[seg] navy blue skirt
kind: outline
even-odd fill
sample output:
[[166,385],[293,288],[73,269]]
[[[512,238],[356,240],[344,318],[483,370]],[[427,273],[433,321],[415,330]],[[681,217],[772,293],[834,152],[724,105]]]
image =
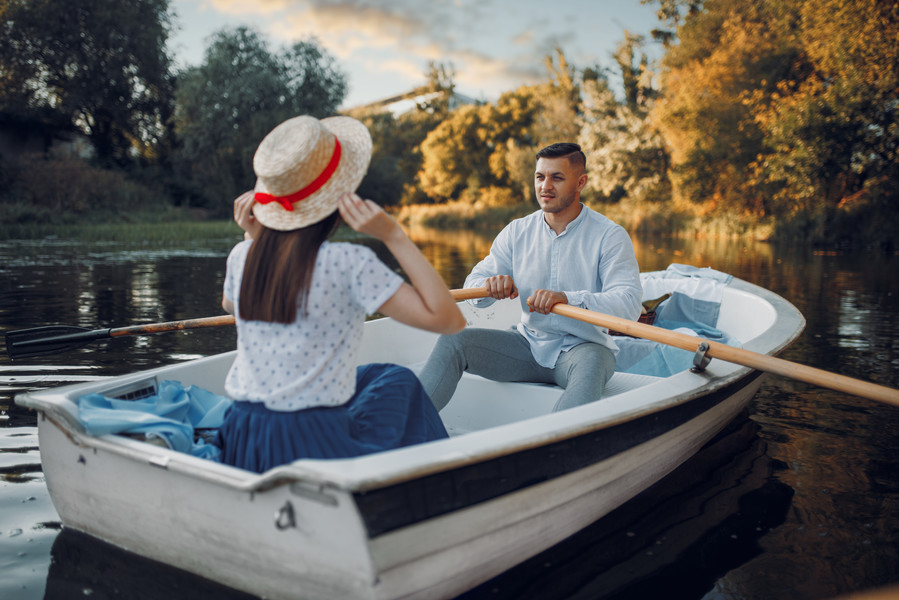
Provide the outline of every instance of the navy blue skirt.
[[259,402],[236,401],[229,410],[219,431],[217,441],[221,449],[221,459],[223,463],[260,473],[277,466],[303,458],[348,458],[449,437],[428,395],[413,372],[404,367],[391,364],[368,364],[357,368],[356,393],[346,404],[334,407],[314,407],[291,412],[271,411]]

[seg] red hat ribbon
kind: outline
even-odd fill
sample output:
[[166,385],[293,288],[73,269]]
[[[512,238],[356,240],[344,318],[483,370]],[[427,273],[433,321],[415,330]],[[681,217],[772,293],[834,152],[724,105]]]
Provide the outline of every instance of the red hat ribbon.
[[275,202],[279,204],[287,211],[293,211],[293,204],[307,198],[322,188],[334,174],[339,164],[341,155],[341,145],[335,136],[335,147],[331,158],[328,164],[319,176],[309,184],[298,191],[286,196],[275,196],[271,194],[261,192],[257,192],[254,197],[256,201],[262,204],[267,204],[271,202]]

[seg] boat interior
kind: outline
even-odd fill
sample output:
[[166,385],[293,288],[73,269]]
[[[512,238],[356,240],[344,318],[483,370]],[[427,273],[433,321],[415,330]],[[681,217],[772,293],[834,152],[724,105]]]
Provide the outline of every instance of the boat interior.
[[[440,413],[450,436],[457,436],[550,414],[563,390],[553,385],[529,383],[500,383],[465,373],[452,400]],[[200,359],[203,368],[188,363],[174,365],[112,381],[96,381],[66,392],[67,406],[57,406],[77,420],[75,401],[81,394],[93,392],[124,399],[154,394],[160,381],[168,379],[199,387],[224,396],[223,382],[233,359],[233,352]],[[407,366],[416,372],[420,371],[437,337],[433,334],[405,326],[389,319],[380,319],[367,322],[358,363],[390,362]],[[767,300],[746,290],[728,286],[725,290],[717,326],[743,345],[770,329],[777,319],[777,311]],[[669,395],[670,378],[621,372],[616,372],[604,391],[603,413],[624,410],[638,404]],[[475,308],[463,301],[462,307],[470,326],[501,328],[513,327],[519,317],[518,301],[504,300],[485,308]]]
[[[491,381],[474,374],[464,373],[452,401],[439,413],[451,437],[549,414],[562,392],[558,386],[538,383],[515,383]],[[360,362],[387,361],[404,364],[417,373],[422,369],[436,336],[387,321],[369,323]],[[717,327],[743,344],[765,331],[776,321],[776,310],[762,298],[738,289],[726,288],[718,320]],[[470,327],[512,328],[519,319],[519,305],[517,301],[503,300],[485,309],[473,308],[469,303],[461,303]],[[667,378],[616,371],[603,392],[603,399],[610,399],[658,383]],[[390,339],[403,340],[387,349],[371,342],[383,338],[377,330],[381,327],[391,327]]]

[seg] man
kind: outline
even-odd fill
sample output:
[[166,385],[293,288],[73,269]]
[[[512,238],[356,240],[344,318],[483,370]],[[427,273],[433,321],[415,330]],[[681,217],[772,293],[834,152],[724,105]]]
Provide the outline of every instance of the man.
[[634,320],[640,315],[642,294],[638,266],[631,241],[625,229],[580,203],[580,195],[587,182],[585,155],[577,144],[554,143],[536,154],[535,189],[540,210],[508,224],[495,239],[488,256],[474,267],[463,287],[487,287],[489,298],[472,301],[478,307],[487,307],[497,299],[520,298],[523,313],[516,329],[505,330],[468,328],[457,334],[440,337],[419,378],[439,411],[449,402],[464,370],[496,381],[523,381],[556,384],[565,389],[553,410],[560,410],[598,400],[614,370],[617,347],[605,329],[551,313],[553,305],[563,303]]

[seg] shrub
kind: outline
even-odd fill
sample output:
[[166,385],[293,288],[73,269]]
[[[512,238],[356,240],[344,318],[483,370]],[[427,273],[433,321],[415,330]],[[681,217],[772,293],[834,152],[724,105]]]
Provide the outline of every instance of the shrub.
[[9,182],[0,198],[4,208],[0,221],[6,224],[23,224],[39,222],[49,224],[65,224],[79,222],[100,222],[113,217],[129,221],[135,213],[164,210],[168,205],[165,193],[129,179],[122,171],[100,169],[78,159],[46,159],[32,154],[7,163],[4,173]]

